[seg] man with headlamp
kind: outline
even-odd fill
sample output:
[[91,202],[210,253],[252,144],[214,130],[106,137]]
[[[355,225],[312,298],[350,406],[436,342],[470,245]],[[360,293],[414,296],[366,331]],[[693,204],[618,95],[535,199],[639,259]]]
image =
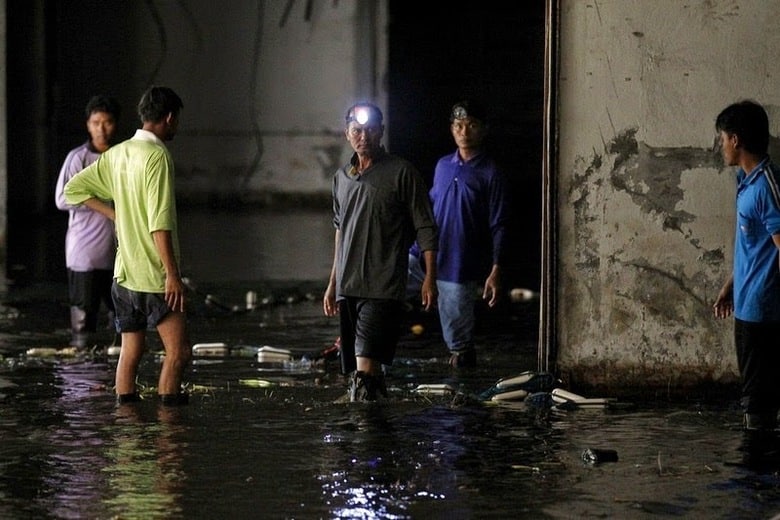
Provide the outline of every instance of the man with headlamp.
[[421,304],[429,311],[437,299],[435,257],[438,244],[438,234],[424,180],[416,168],[408,161],[387,152],[381,144],[384,131],[382,111],[372,103],[358,103],[347,110],[345,135],[354,152],[349,162],[335,173],[332,186],[335,234],[333,266],[323,300],[324,313],[328,316],[340,315],[341,351],[341,367],[343,375],[351,374],[349,396],[351,401],[374,401],[380,396],[387,397],[384,368],[393,362],[403,317],[408,265],[408,249],[415,240],[420,245],[427,272],[421,286]]

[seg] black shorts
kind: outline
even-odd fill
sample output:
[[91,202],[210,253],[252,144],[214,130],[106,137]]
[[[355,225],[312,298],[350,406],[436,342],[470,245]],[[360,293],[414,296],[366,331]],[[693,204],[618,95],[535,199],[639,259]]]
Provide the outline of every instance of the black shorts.
[[354,298],[348,297],[339,301],[339,310],[341,321],[341,331],[342,353],[345,342],[353,342],[355,356],[366,357],[377,360],[385,365],[392,365],[400,332],[403,308],[402,302],[395,300]]
[[171,310],[165,301],[163,293],[148,293],[129,290],[121,286],[115,280],[112,286],[112,294],[115,310],[115,319],[117,332],[134,332],[144,330],[151,327],[156,327],[159,323]]

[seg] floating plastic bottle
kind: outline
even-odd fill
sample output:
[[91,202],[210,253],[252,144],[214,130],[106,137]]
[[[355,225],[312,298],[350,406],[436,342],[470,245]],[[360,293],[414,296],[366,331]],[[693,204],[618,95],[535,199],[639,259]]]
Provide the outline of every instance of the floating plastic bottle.
[[587,464],[595,465],[606,462],[618,462],[618,455],[616,451],[617,450],[607,449],[586,448],[582,453],[582,460]]

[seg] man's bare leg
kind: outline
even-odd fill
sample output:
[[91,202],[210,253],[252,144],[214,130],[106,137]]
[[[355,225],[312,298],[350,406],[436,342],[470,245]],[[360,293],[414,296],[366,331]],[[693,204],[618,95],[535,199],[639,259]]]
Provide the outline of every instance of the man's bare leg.
[[165,350],[165,357],[161,369],[158,386],[158,394],[163,395],[176,395],[180,392],[183,375],[191,360],[192,355],[191,347],[186,328],[186,313],[174,311],[166,315],[164,319],[158,323],[157,329]]
[[137,393],[136,382],[137,372],[145,347],[145,331],[134,331],[121,333],[121,348],[116,370],[115,381],[115,391],[118,396],[127,396]]

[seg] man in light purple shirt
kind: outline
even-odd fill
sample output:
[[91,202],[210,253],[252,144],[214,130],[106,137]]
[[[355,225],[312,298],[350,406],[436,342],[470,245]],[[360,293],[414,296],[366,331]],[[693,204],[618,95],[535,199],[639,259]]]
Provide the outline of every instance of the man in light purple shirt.
[[101,214],[85,206],[71,206],[66,203],[63,191],[65,184],[77,173],[96,160],[113,142],[120,111],[118,103],[112,98],[100,95],[91,98],[86,107],[86,126],[90,139],[69,152],[61,168],[56,185],[55,194],[56,205],[61,210],[70,212],[65,241],[66,266],[68,272],[71,336],[71,346],[82,348],[88,346],[90,335],[96,332],[102,302],[109,311],[109,318],[112,322],[114,307],[111,295],[111,290],[116,244],[115,231],[113,221]]

